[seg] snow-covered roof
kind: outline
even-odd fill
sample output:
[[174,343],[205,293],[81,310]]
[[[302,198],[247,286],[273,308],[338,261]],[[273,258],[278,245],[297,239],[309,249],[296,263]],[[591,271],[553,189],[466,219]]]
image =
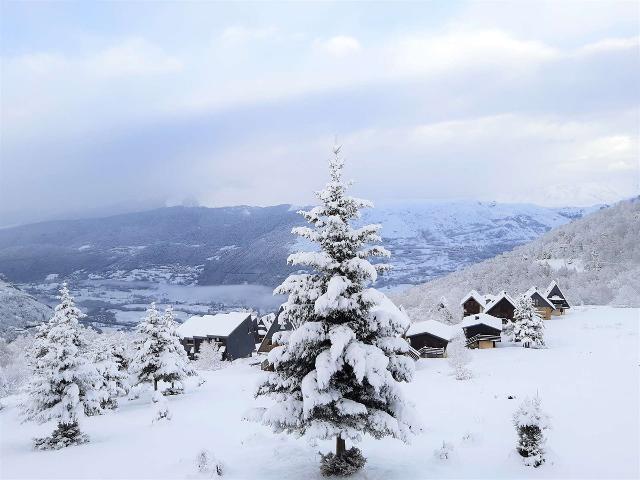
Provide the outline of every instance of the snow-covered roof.
[[500,294],[491,297],[492,299],[489,304],[488,303],[483,311],[487,312],[491,309],[503,299],[505,299],[508,301],[515,307],[515,302],[506,291],[501,291]]
[[485,297],[480,294],[475,290],[472,290],[461,300],[460,305],[462,305],[467,301],[472,298],[481,305],[483,305],[484,307],[485,301]]
[[549,296],[554,287],[558,286],[559,289],[559,287],[556,281],[554,280],[552,280],[546,290],[544,296],[547,297]]
[[427,333],[447,341],[451,340],[459,330],[454,327],[435,320],[428,320],[426,321],[416,322],[411,324],[405,335],[408,337]]
[[232,313],[198,316],[192,316],[177,328],[177,332],[181,338],[205,337],[209,336],[220,337],[227,337],[245,320],[250,317],[250,313],[244,312],[230,312]]
[[460,326],[464,328],[482,324],[493,328],[498,330],[502,330],[502,319],[487,314],[481,313],[479,314],[475,314],[464,317],[462,323],[461,321]]
[[535,293],[538,293],[547,304],[547,305],[553,309],[555,309],[556,308],[554,304],[550,302],[550,301],[547,297],[537,290],[537,287],[532,287],[526,292],[525,292],[524,296],[527,297],[531,298]]

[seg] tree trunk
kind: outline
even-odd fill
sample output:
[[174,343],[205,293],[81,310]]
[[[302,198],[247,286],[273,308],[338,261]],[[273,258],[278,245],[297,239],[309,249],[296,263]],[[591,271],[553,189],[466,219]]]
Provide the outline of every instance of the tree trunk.
[[342,456],[344,453],[346,449],[345,444],[345,440],[344,440],[340,436],[336,437],[336,456]]
[[154,391],[157,391],[158,380],[154,378]]

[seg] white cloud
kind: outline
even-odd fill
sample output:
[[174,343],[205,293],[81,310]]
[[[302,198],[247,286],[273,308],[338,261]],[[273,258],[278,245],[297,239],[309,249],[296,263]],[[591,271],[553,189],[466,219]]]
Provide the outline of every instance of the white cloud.
[[603,53],[607,53],[615,51],[633,49],[638,50],[640,47],[640,36],[634,36],[636,37],[620,38],[608,38],[584,45],[577,50],[577,54],[587,55]]
[[278,31],[274,26],[258,27],[250,27],[238,25],[225,28],[220,35],[220,40],[226,43],[240,44],[245,43],[250,41],[261,40],[272,38],[276,35]]
[[457,70],[480,66],[500,66],[512,68],[540,63],[558,58],[560,52],[556,49],[537,41],[518,40],[505,31],[495,30],[478,30],[474,31],[454,31],[437,35],[409,35],[394,42],[387,50],[387,56],[396,71],[405,71],[415,73],[430,73],[451,70]]
[[163,74],[177,72],[183,68],[183,63],[177,58],[169,55],[155,45],[141,38],[131,38],[87,58],[83,62],[88,71],[100,76],[111,77]]
[[315,40],[313,45],[316,50],[323,52],[335,57],[346,57],[360,52],[362,48],[358,40],[352,36],[338,35],[339,36],[334,36],[325,40],[317,39]]

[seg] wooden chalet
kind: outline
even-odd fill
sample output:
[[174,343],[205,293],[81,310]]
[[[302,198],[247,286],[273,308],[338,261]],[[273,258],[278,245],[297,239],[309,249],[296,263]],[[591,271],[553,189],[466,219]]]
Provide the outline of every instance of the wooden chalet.
[[502,323],[502,319],[483,313],[472,315],[464,317],[461,326],[465,336],[467,347],[483,349],[495,347],[497,342],[501,342]]
[[455,327],[447,325],[441,322],[434,320],[429,320],[412,323],[404,336],[408,341],[411,348],[422,358],[436,358],[445,356],[446,349],[448,344],[455,334]]
[[463,317],[474,314],[483,313],[484,311],[486,301],[484,296],[480,295],[476,290],[472,290],[461,300],[460,304],[463,310]]
[[548,320],[550,319],[553,311],[556,308],[554,304],[541,293],[537,289],[536,287],[531,287],[523,296],[531,298],[532,302],[536,309],[538,313],[543,319]]
[[552,315],[563,315],[565,311],[571,308],[566,298],[560,289],[556,281],[554,280],[548,286],[544,296],[553,304],[555,308],[552,312]]
[[199,352],[203,342],[213,342],[218,343],[223,354],[223,359],[230,360],[249,357],[255,349],[255,332],[250,312],[233,312],[223,314],[196,316],[191,317],[178,327],[177,331],[184,347],[190,357],[194,358]]
[[272,325],[276,318],[276,313],[271,313],[258,318],[256,326],[257,338],[256,343],[261,343],[268,331]]
[[489,297],[483,313],[495,317],[502,319],[505,323],[508,321],[513,321],[515,309],[515,301],[508,295],[506,291],[504,291],[497,295]]

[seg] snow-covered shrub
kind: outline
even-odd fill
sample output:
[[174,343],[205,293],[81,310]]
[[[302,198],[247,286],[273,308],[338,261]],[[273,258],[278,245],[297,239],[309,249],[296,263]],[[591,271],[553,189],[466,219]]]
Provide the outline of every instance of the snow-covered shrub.
[[454,449],[453,444],[443,441],[442,446],[434,451],[434,457],[440,460],[448,460],[451,456]]
[[446,352],[449,365],[450,365],[457,380],[467,380],[473,377],[471,370],[467,366],[471,360],[471,355],[467,347],[466,347],[464,334],[460,333],[451,340],[447,346]]
[[134,356],[131,367],[137,378],[137,383],[153,383],[154,390],[158,390],[158,382],[162,381],[172,384],[167,391],[168,394],[182,393],[182,381],[188,376],[195,374],[184,348],[176,331],[177,324],[173,318],[172,308],[167,308],[164,315],[160,315],[153,302],[147,310],[146,315],[137,327],[138,337],[134,342]]
[[81,433],[78,421],[84,411],[99,408],[99,402],[104,398],[95,390],[98,379],[95,370],[81,351],[83,347],[82,330],[78,323],[81,313],[76,307],[66,285],[63,284],[60,297],[61,301],[49,322],[38,327],[34,344],[29,354],[29,359],[32,376],[26,388],[25,400],[21,406],[25,419],[43,423],[53,420],[57,421],[57,427],[50,437],[35,439],[34,446],[39,449],[56,449],[87,442],[87,436]]
[[26,353],[31,347],[34,339],[30,336],[23,335],[18,337],[8,344],[4,339],[0,338],[0,398],[17,393],[26,383],[30,374]]
[[214,456],[213,453],[208,450],[204,449],[197,454],[196,459],[196,466],[199,473],[208,474],[211,476],[215,475],[222,476],[224,472],[224,467],[223,463]]
[[153,395],[152,400],[155,406],[154,416],[152,420],[153,423],[163,420],[171,420],[171,413],[168,406],[168,401],[161,392],[155,391]]
[[224,363],[222,357],[223,356],[218,343],[214,342],[204,342],[200,345],[200,349],[195,364],[196,369],[201,370],[206,370],[211,371],[218,370],[224,367]]
[[336,455],[323,456],[322,473],[351,473],[364,465],[364,459],[358,449],[345,450],[345,440],[359,442],[365,433],[377,438],[389,436],[405,441],[420,430],[411,405],[404,400],[399,383],[412,380],[415,362],[404,355],[409,346],[401,336],[409,326],[409,319],[387,297],[370,286],[388,266],[380,263],[372,264],[368,258],[389,256],[389,252],[380,246],[370,244],[380,242],[379,225],[368,225],[357,228],[351,225],[360,215],[360,209],[370,206],[368,202],[347,196],[348,184],[342,178],[343,161],[337,147],[330,162],[330,179],[323,190],[317,193],[321,205],[301,213],[311,226],[294,228],[294,234],[319,245],[317,251],[293,253],[287,261],[296,268],[308,272],[290,275],[274,292],[289,295],[280,314],[281,321],[290,322],[296,329],[278,338],[279,346],[270,351],[268,359],[274,368],[256,394],[270,397],[276,402],[261,414],[261,421],[277,432],[305,434],[307,438],[336,439]]
[[544,339],[544,321],[538,313],[533,303],[532,299],[528,296],[519,296],[516,301],[513,324],[513,336],[515,342],[520,342],[525,347],[541,348],[545,346]]
[[517,450],[519,454],[523,457],[525,465],[538,467],[545,462],[544,451],[545,440],[543,431],[549,428],[549,421],[548,417],[541,409],[541,398],[537,395],[532,398],[526,398],[514,414],[513,421],[518,435]]
[[128,372],[119,370],[117,361],[113,353],[112,346],[109,342],[109,338],[104,335],[98,335],[93,344],[91,351],[91,359],[100,376],[101,385],[98,387],[106,392],[106,397],[101,402],[102,409],[115,409],[118,405],[117,398],[127,394],[129,389],[128,380]]
[[349,476],[360,470],[365,465],[366,460],[359,449],[355,447],[353,447],[337,455],[332,452],[325,455],[321,453],[321,464],[320,469],[323,476]]

